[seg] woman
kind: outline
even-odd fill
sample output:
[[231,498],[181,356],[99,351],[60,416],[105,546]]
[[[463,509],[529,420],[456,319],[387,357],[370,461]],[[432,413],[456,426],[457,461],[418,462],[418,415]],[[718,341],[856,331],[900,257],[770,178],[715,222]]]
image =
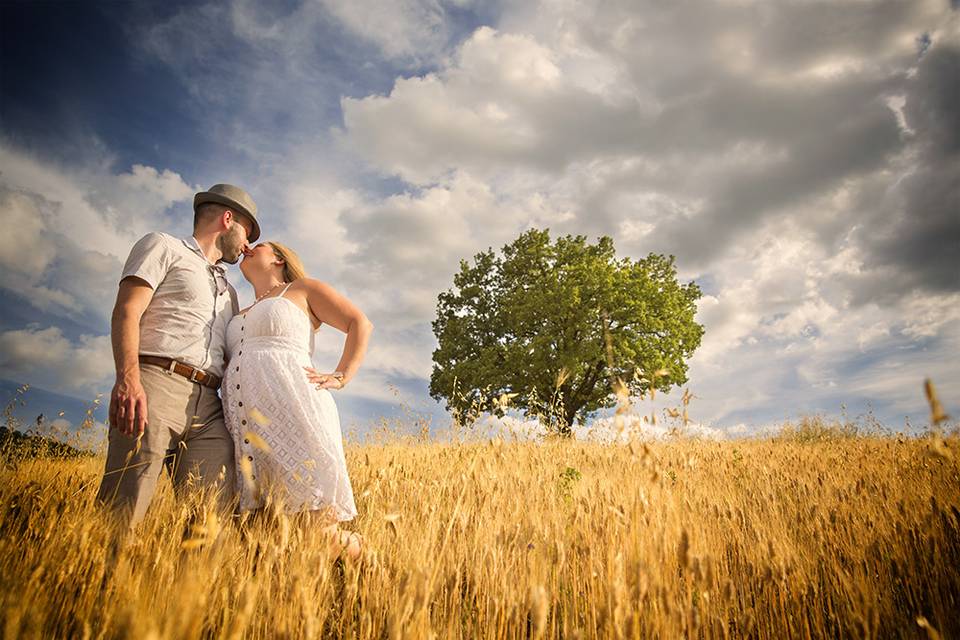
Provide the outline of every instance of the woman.
[[[353,558],[359,557],[362,537],[339,529],[338,523],[356,517],[355,502],[346,466],[337,408],[329,390],[342,389],[354,376],[366,351],[372,324],[355,305],[324,283],[306,277],[302,263],[292,250],[277,242],[265,242],[245,250],[240,269],[255,290],[256,302],[233,317],[226,328],[227,364],[221,389],[226,423],[235,441],[240,511],[262,509],[268,491],[278,491],[286,512],[310,511],[319,518],[325,532]],[[342,356],[334,373],[322,374],[310,368],[315,332],[324,322],[348,334]]]

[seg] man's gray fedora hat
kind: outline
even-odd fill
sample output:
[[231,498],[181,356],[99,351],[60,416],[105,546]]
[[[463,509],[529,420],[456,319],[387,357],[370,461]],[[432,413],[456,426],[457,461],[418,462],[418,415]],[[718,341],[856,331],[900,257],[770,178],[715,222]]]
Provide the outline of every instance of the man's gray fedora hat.
[[256,218],[257,210],[256,204],[248,193],[237,186],[222,183],[211,186],[208,191],[196,193],[194,199],[194,211],[200,205],[206,203],[218,203],[229,207],[238,213],[246,216],[252,223],[253,231],[248,237],[249,244],[254,242],[260,237],[260,228]]

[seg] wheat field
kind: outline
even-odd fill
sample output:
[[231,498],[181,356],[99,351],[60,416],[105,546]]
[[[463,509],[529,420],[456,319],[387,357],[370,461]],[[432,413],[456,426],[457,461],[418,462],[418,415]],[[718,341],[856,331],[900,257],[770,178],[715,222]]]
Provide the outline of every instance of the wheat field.
[[114,535],[93,503],[103,458],[7,460],[0,474],[0,561],[2,628],[5,638],[671,638],[960,637],[960,443],[956,437],[855,436],[806,430],[776,437],[719,442],[686,438],[613,445],[576,441],[421,441],[415,438],[348,446],[348,461],[360,514],[349,526],[365,535],[367,551],[358,563],[331,557],[312,524],[272,513],[247,522],[215,520],[200,497],[177,505],[165,480],[142,528],[114,554]]

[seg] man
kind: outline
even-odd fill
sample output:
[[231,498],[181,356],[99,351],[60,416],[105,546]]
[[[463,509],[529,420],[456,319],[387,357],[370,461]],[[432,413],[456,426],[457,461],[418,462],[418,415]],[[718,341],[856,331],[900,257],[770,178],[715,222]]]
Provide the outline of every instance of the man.
[[117,375],[110,399],[108,454],[97,500],[111,508],[125,525],[132,527],[142,519],[154,494],[162,467],[166,466],[178,498],[189,483],[216,491],[220,508],[227,509],[233,500],[234,446],[225,424],[218,390],[222,374],[224,335],[214,327],[239,311],[236,292],[226,279],[224,267],[218,262],[236,263],[248,245],[260,236],[256,204],[244,190],[230,184],[218,184],[194,197],[194,231],[192,237],[181,239],[162,233],[149,233],[135,244],[124,266],[110,326]]

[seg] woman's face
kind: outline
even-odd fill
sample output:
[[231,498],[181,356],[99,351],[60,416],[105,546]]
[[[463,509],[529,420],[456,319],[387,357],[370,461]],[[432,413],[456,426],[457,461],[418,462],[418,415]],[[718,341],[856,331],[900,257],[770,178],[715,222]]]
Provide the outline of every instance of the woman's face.
[[240,264],[241,271],[246,279],[250,280],[252,276],[262,273],[268,273],[277,267],[276,263],[278,259],[274,252],[273,247],[266,243],[260,243],[243,251],[243,258]]

